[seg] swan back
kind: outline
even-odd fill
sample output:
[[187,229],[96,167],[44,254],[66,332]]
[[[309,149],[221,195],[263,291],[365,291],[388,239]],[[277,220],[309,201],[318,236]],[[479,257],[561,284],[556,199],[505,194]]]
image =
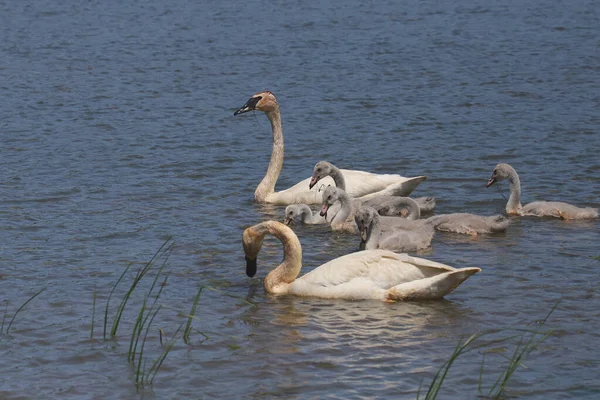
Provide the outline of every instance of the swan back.
[[500,215],[490,216],[483,216],[467,213],[454,213],[450,214],[444,214],[428,218],[429,223],[435,227],[435,229],[440,231],[474,235],[479,234],[501,232],[505,231],[509,224],[509,220],[505,217]]
[[524,205],[519,211],[519,215],[524,216],[553,217],[569,220],[570,219],[587,219],[598,218],[598,209],[587,207],[578,207],[567,203],[561,202],[537,201]]
[[431,241],[435,232],[432,225],[427,224],[423,224],[410,230],[397,229],[381,233],[380,218],[375,209],[367,206],[362,206],[355,215],[355,221],[357,226],[365,249],[384,249],[404,252],[425,249],[431,246]]
[[393,216],[399,216],[411,220],[415,220],[420,218],[420,206],[416,201],[408,197],[394,196],[380,196],[362,202],[363,206],[373,207],[380,215]]

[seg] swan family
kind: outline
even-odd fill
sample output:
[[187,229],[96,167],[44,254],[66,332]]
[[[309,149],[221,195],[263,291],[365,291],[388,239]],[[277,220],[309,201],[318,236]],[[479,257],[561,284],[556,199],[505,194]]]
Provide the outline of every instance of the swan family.
[[[391,302],[413,300],[436,300],[444,297],[472,275],[479,272],[480,268],[458,268],[405,254],[429,248],[437,231],[471,235],[501,233],[508,229],[510,221],[503,215],[482,216],[468,213],[443,214],[420,218],[423,213],[432,212],[436,204],[433,197],[407,198],[427,176],[405,177],[398,174],[377,174],[365,171],[342,169],[327,161],[317,161],[310,177],[285,190],[275,192],[275,186],[283,167],[284,149],[280,107],[272,91],[263,91],[252,96],[234,115],[256,110],[265,113],[271,124],[272,136],[272,152],[265,176],[257,186],[254,197],[257,202],[286,206],[283,223],[273,220],[261,222],[244,230],[242,239],[246,260],[246,274],[252,278],[257,272],[257,258],[266,235],[274,235],[283,244],[284,260],[266,275],[263,286],[268,293],[346,300],[372,299]],[[358,251],[336,258],[299,277],[302,266],[302,250],[300,241],[290,226],[296,224],[329,224],[332,231],[357,235],[361,240]],[[519,176],[509,164],[497,164],[486,188],[505,179],[509,181],[510,195],[505,211],[509,216],[530,216],[569,219],[598,218],[598,209],[578,207],[567,203],[536,201],[523,206],[520,201],[521,190]],[[321,206],[318,210],[311,209],[310,205]]]

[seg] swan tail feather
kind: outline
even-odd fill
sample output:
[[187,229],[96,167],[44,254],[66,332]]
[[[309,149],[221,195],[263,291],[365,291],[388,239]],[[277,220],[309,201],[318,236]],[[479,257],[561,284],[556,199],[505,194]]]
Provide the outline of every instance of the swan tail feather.
[[417,177],[409,178],[408,180],[394,184],[389,186],[385,189],[384,194],[388,195],[397,196],[407,196],[422,182],[428,178],[425,176],[419,176]]
[[384,301],[432,300],[440,299],[452,291],[472,275],[480,271],[482,269],[473,267],[459,269],[447,272],[430,277],[400,284],[388,289],[385,293]]

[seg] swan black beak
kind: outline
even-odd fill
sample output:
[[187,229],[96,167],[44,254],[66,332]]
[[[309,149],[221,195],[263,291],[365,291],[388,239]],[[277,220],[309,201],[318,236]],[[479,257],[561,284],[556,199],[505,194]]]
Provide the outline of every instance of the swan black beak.
[[249,99],[246,103],[246,104],[236,111],[234,112],[234,116],[255,110],[258,103],[262,98],[262,96],[257,96]]
[[293,221],[293,219],[285,217],[287,218],[284,219],[284,223],[287,227],[288,226],[292,225]]
[[492,185],[496,182],[496,178],[495,175],[491,175],[493,176],[491,177],[486,185],[486,188]]
[[247,276],[251,278],[256,274],[257,270],[257,259],[250,259],[247,257],[245,257],[246,261],[246,272]]

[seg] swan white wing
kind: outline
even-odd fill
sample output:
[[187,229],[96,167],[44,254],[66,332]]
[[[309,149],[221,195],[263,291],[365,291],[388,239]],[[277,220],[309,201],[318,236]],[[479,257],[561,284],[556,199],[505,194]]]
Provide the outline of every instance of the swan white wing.
[[326,286],[335,286],[359,278],[365,278],[375,283],[382,288],[388,288],[401,283],[448,271],[454,270],[454,268],[443,264],[428,260],[384,250],[365,250],[340,257],[326,263],[298,279],[308,283]]
[[[427,178],[422,176],[418,177],[405,177],[395,174],[376,174],[364,171],[342,169],[346,185],[346,191],[350,197],[360,197],[377,193],[382,194],[407,196],[420,182]],[[320,204],[322,201],[322,192],[325,187],[330,186],[335,186],[334,179],[328,176],[322,179],[311,189],[309,189],[310,178],[306,178],[289,188],[281,191],[269,194],[267,199],[269,203],[280,204],[292,204],[296,203],[313,204]]]
[[321,266],[291,283],[288,292],[293,294],[326,298],[365,299],[373,299],[386,300],[387,290],[397,285],[445,273],[456,270],[446,265],[427,260],[385,250],[366,250],[340,257]]

